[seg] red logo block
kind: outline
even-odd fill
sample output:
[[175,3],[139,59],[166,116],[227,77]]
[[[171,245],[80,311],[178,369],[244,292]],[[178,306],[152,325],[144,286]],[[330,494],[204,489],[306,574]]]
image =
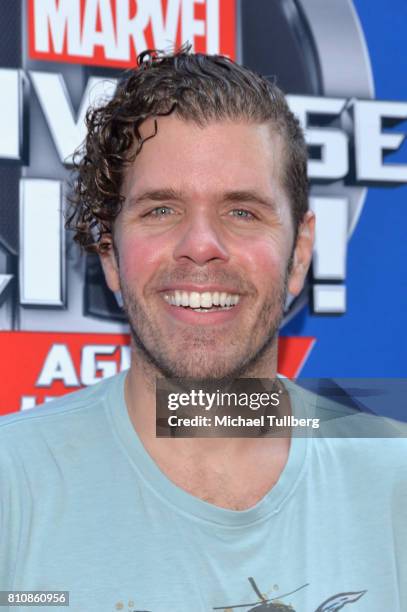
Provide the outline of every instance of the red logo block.
[[124,68],[135,67],[137,55],[147,49],[167,49],[174,45],[178,48],[182,43],[190,42],[195,52],[226,55],[235,58],[235,0],[137,0],[52,0],[28,0],[29,56],[33,59]]
[[[103,378],[114,375],[130,366],[130,337],[126,335],[100,334],[32,332],[0,332],[0,353],[3,357],[1,365],[0,406],[0,414],[4,414],[30,408],[54,398],[98,382]],[[279,357],[278,372],[290,378],[297,376],[314,344],[315,339],[306,337],[282,337],[279,341]]]

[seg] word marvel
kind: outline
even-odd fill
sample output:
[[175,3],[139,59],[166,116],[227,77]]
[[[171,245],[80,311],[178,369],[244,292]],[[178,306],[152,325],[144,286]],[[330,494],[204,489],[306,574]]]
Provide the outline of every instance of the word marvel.
[[80,63],[129,68],[133,66],[137,55],[148,48],[166,48],[170,41],[189,40],[196,50],[212,54],[222,53],[233,57],[235,52],[233,37],[227,35],[226,29],[221,25],[228,23],[232,28],[234,21],[234,0],[166,0],[138,0],[136,9],[132,0],[58,0],[29,0],[29,51],[30,57],[42,60]]

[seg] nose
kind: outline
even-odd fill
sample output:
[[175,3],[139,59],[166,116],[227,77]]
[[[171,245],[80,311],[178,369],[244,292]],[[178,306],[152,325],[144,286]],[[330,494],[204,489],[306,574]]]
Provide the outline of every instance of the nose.
[[187,223],[181,228],[181,232],[173,253],[174,257],[177,261],[187,259],[200,266],[207,264],[208,262],[216,260],[225,262],[229,260],[229,253],[222,239],[220,228],[216,226],[216,220],[208,218],[205,214],[196,214],[193,218],[189,219]]

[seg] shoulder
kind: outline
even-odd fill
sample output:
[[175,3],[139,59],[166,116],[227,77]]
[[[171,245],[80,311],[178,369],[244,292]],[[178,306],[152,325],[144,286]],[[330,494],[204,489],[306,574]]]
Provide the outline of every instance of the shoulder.
[[358,437],[349,435],[340,437],[322,437],[313,439],[313,473],[322,474],[324,482],[331,481],[342,493],[352,503],[359,498],[375,501],[377,508],[384,506],[392,508],[404,509],[403,513],[407,512],[407,432],[405,427],[402,435],[396,435],[394,431],[398,424],[376,417],[381,425],[381,437]]
[[404,482],[407,488],[407,423],[378,415],[360,411],[348,403],[340,403],[296,387],[294,396],[299,405],[298,413],[305,416],[311,416],[317,420],[318,428],[310,430],[315,456],[320,465],[327,466],[335,473],[343,472],[347,479],[353,476],[360,480],[364,478],[381,483]]
[[123,384],[124,373],[104,380],[97,384],[79,391],[69,394],[27,411],[15,413],[0,418],[0,462],[6,454],[24,454],[28,448],[50,445],[56,440],[63,440],[67,442],[71,439],[87,435],[92,436],[92,432],[103,426],[108,399],[111,394]]

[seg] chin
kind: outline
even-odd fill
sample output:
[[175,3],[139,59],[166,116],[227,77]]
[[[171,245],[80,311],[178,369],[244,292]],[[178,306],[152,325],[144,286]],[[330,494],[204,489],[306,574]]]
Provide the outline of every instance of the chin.
[[164,376],[174,378],[191,378],[197,380],[220,379],[235,377],[236,373],[240,370],[241,363],[231,363],[231,360],[223,360],[210,359],[210,355],[204,355],[194,354],[192,358],[190,353],[186,352],[182,360],[178,359],[163,359],[162,355],[157,358],[153,357],[153,362]]
[[148,363],[158,375],[168,378],[189,378],[197,380],[227,380],[239,378],[256,376],[256,371],[263,371],[264,361],[272,361],[267,356],[272,347],[272,339],[256,351],[238,354],[234,351],[228,354],[220,347],[202,347],[196,348],[183,346],[178,348],[177,352],[173,354],[174,344],[170,350],[162,346],[159,351],[157,345],[151,350],[137,337],[132,336],[139,353],[139,358]]

